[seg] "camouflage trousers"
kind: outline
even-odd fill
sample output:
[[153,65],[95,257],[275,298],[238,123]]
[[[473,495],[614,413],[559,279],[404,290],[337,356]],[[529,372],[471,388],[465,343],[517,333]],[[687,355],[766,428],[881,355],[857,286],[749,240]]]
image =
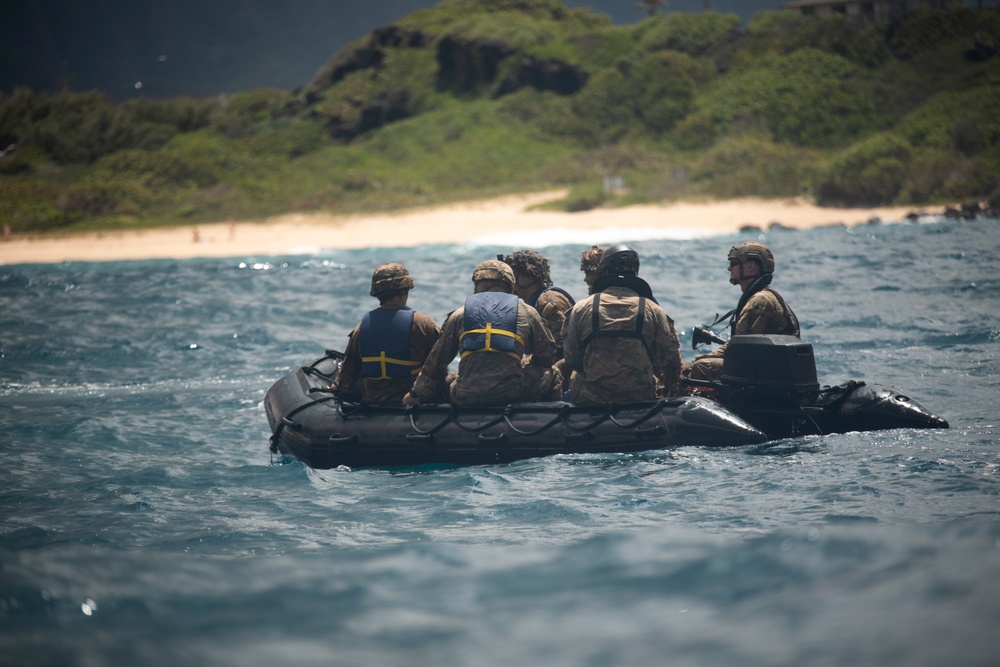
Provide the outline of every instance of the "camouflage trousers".
[[723,374],[723,357],[713,357],[707,356],[683,365],[681,372],[681,377],[695,380],[716,381],[720,381]]
[[495,384],[491,387],[463,388],[458,383],[458,373],[450,372],[446,377],[449,399],[452,405],[467,406],[501,406],[516,403],[559,400],[562,394],[562,376],[559,370],[553,367],[546,368],[533,364],[529,364],[522,369],[521,375],[510,378],[510,381]]

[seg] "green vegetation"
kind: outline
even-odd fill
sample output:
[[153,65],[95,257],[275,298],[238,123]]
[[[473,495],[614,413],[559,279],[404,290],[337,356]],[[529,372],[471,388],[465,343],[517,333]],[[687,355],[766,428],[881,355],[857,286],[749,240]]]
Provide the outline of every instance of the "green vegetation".
[[[0,159],[0,221],[15,231],[134,227],[265,216],[296,210],[348,212],[405,207],[552,187],[567,187],[566,211],[693,196],[810,196],[829,206],[915,205],[997,197],[1000,180],[1000,12],[963,9],[918,13],[890,26],[862,26],[842,17],[808,18],[789,11],[761,12],[741,32],[738,17],[710,12],[652,16],[632,26],[615,26],[607,17],[554,0],[445,0],[359,40],[334,55],[312,82],[297,91],[266,89],[210,99],[138,99],[119,104],[94,91],[39,95],[23,88],[0,96],[0,147],[17,146]],[[602,183],[609,175],[624,178],[624,191],[605,192]]]

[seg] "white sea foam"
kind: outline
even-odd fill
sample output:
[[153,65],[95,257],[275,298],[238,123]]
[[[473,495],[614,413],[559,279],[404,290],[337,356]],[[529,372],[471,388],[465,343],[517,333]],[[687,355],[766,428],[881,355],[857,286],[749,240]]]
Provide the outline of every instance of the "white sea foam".
[[603,228],[591,229],[553,228],[549,229],[502,231],[475,237],[466,243],[471,246],[513,246],[531,248],[549,247],[558,245],[581,244],[585,245],[662,239],[685,240],[710,237],[719,233],[696,228],[660,227],[629,227],[609,226]]

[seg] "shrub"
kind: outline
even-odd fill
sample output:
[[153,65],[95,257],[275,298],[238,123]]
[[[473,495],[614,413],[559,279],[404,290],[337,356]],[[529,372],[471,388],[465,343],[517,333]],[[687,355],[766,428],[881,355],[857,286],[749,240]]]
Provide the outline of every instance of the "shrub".
[[874,206],[892,203],[901,192],[909,170],[912,148],[906,140],[894,134],[881,133],[842,151],[830,160],[816,190],[817,200],[821,205],[844,206]]
[[992,40],[995,46],[1000,37],[1000,14],[990,11],[980,11],[964,8],[942,10],[927,10],[908,16],[891,27],[888,34],[888,43],[894,54],[899,58],[910,59],[933,50],[944,43],[956,40],[967,40],[972,47],[972,39]]
[[[789,142],[802,147],[838,147],[886,127],[892,119],[876,107],[873,101],[858,93],[851,85],[851,79],[857,68],[844,58],[814,49],[801,49],[786,56],[766,56],[745,69],[716,79],[708,91],[695,101],[695,111],[691,114],[704,117],[690,120],[704,133],[719,135],[736,122],[747,119],[764,124],[776,140]],[[694,135],[689,127],[683,127],[675,141],[690,143]],[[703,135],[699,143],[704,146],[716,137]]]
[[168,190],[189,187],[205,187],[215,184],[219,178],[212,166],[207,162],[188,158],[169,151],[152,152],[133,149],[119,151],[101,159],[92,173],[92,177],[97,180],[101,179],[114,180],[121,178],[135,180],[150,188]]
[[218,131],[229,136],[236,137],[248,136],[274,118],[279,115],[289,96],[288,92],[280,89],[267,88],[234,94],[223,98],[213,111],[211,118],[211,126]]
[[692,176],[696,181],[703,183],[711,193],[724,197],[758,196],[763,197],[784,197],[801,195],[809,191],[817,169],[818,159],[814,153],[786,144],[782,145],[776,144],[763,137],[750,135],[725,139],[704,154],[695,166]]
[[695,57],[702,54],[721,41],[733,35],[740,24],[739,15],[731,14],[678,12],[650,18],[640,23],[641,36],[637,46],[637,51],[650,51],[669,50],[682,52]]
[[69,222],[57,205],[59,189],[56,185],[34,181],[8,181],[0,180],[0,226],[8,224],[13,232],[22,232],[39,231],[65,225]]
[[594,141],[613,141],[625,135],[643,131],[659,134],[669,131],[686,116],[692,105],[696,88],[714,74],[714,68],[710,62],[673,52],[659,52],[646,55],[633,62],[624,61],[597,74],[573,100],[574,113],[591,127]]
[[747,47],[759,55],[766,53],[788,54],[804,48],[813,48],[840,56],[855,64],[870,68],[875,68],[887,62],[892,55],[886,43],[885,36],[879,27],[859,23],[845,16],[835,14],[817,18],[803,16],[794,12],[762,12],[754,16],[748,24],[748,31],[751,36]]
[[146,122],[136,117],[131,108],[119,105],[98,92],[75,93],[65,91],[50,95],[35,96],[20,93],[12,97],[3,115],[6,135],[15,135],[18,145],[39,147],[52,160],[60,164],[91,164],[104,155],[128,148],[156,149],[166,143],[177,130],[171,126],[160,123]]
[[1000,146],[1000,95],[995,85],[986,85],[970,90],[951,93],[939,93],[901,120],[895,131],[915,146],[933,147],[956,151],[966,155],[972,155]]

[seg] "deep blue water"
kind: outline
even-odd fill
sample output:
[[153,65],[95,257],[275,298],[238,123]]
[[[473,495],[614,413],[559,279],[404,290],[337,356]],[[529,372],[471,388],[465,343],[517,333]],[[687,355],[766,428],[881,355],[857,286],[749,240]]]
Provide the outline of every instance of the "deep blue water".
[[[479,261],[533,243],[550,243],[541,235],[509,239],[509,246],[428,246],[409,250],[322,251],[314,255],[205,260],[0,266],[0,665],[497,665],[996,665],[1000,659],[1000,449],[997,424],[1000,381],[1000,220],[777,231],[763,235],[778,257],[775,285],[795,309],[816,355],[821,382],[832,385],[854,378],[897,386],[952,423],[948,431],[890,431],[785,440],[760,447],[555,457],[494,466],[396,470],[317,471],[270,456],[262,395],[280,376],[329,348],[343,348],[347,333],[374,301],[367,295],[371,270],[382,261],[404,260],[418,282],[409,303],[439,321],[471,290],[470,271]],[[739,290],[727,283],[726,252],[741,236],[637,241],[642,273],[679,327],[685,360],[693,357],[689,329],[734,306]],[[581,297],[585,291],[578,265],[583,244],[545,246],[556,282]]]

